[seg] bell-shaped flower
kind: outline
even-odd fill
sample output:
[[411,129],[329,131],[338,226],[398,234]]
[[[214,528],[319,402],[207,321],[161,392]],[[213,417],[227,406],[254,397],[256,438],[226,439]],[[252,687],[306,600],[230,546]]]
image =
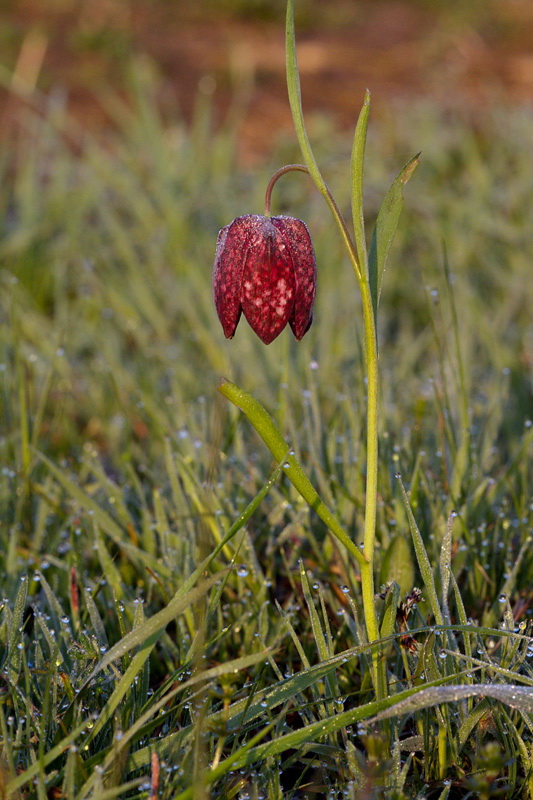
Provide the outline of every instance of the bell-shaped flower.
[[246,215],[237,218],[221,230],[218,237],[214,266],[213,283],[215,306],[226,337],[233,337],[242,312],[255,332],[266,345],[272,342],[289,322],[296,339],[300,340],[311,326],[316,292],[316,260],[308,229],[302,221],[288,216],[269,217],[258,215]]

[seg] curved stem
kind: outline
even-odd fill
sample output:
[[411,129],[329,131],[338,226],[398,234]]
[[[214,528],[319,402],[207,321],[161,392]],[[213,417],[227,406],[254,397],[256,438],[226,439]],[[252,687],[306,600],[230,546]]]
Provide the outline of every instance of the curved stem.
[[289,172],[294,171],[304,172],[304,173],[309,174],[309,170],[305,165],[297,164],[290,164],[280,168],[274,173],[269,182],[265,194],[265,216],[271,216],[271,195],[274,186],[280,177]]
[[300,164],[291,164],[278,169],[271,178],[267,187],[265,195],[265,216],[271,216],[271,196],[274,185],[282,175],[292,171],[304,172],[310,176],[314,182],[317,188],[324,197],[337,223],[350,258],[351,263],[359,282],[362,283],[363,278],[355,246],[344,218],[329,188],[320,175],[318,181],[315,172],[310,170],[307,166]]

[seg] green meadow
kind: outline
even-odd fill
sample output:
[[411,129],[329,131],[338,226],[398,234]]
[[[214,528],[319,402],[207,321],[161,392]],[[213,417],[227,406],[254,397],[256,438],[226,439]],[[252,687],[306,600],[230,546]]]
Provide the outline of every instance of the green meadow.
[[[301,159],[294,135],[277,136],[268,159],[253,170],[239,166],[236,132],[240,108],[215,127],[209,101],[199,95],[192,124],[161,118],[149,73],[133,69],[128,103],[115,98],[115,130],[102,137],[82,129],[53,96],[21,113],[15,136],[0,145],[0,795],[7,798],[150,798],[362,798],[533,798],[533,496],[532,109],[491,108],[473,118],[425,104],[393,105],[370,122],[365,169],[365,209],[370,231],[389,183],[409,158],[421,150],[421,163],[405,190],[405,202],[385,275],[379,320],[380,416],[375,585],[388,695],[376,702],[371,679],[372,650],[364,629],[358,566],[301,497],[243,414],[216,391],[222,377],[234,381],[267,409],[321,497],[356,544],[361,543],[364,517],[366,394],[360,303],[357,286],[323,199],[305,175],[288,175],[275,188],[272,211],[305,219],[313,238],[319,271],[314,324],[299,344],[287,330],[265,348],[242,318],[233,341],[225,341],[212,301],[211,274],[218,230],[240,214],[262,213],[265,186],[276,168]],[[350,139],[322,117],[308,120],[315,155],[340,207],[348,209]],[[421,601],[403,605],[416,586]]]

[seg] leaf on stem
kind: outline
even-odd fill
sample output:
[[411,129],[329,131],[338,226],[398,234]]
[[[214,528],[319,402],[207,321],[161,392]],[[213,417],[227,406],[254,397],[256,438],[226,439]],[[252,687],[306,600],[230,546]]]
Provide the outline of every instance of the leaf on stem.
[[420,154],[416,154],[402,169],[390,187],[381,206],[373,233],[368,258],[368,266],[369,280],[372,297],[375,318],[377,318],[377,309],[381,292],[383,277],[389,252],[397,227],[403,204],[403,187],[411,177],[420,160]]
[[223,380],[217,390],[245,414],[278,462],[283,462],[283,470],[293,485],[309,505],[326,525],[330,531],[346,548],[356,559],[361,564],[366,563],[363,555],[344,529],[338,520],[324,503],[311,483],[272,419],[268,413],[256,399],[232,382]]
[[354,135],[351,157],[351,200],[354,234],[358,257],[362,272],[366,275],[368,269],[363,206],[363,184],[364,158],[370,109],[370,92],[366,90],[364,102],[360,112]]

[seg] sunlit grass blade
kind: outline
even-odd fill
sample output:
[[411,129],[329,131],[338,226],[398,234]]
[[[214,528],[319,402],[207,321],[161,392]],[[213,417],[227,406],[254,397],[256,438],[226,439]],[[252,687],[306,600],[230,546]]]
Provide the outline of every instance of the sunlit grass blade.
[[[272,741],[256,747],[237,760],[236,764],[232,762],[232,766],[239,768],[249,764],[259,763],[270,757],[276,756],[286,751],[325,736],[331,735],[358,722],[372,720],[378,714],[401,701],[410,699],[413,694],[421,691],[417,688],[411,688],[403,691],[394,696],[371,702],[338,714],[326,721],[321,720],[279,737]],[[429,686],[442,687],[447,681],[459,677],[455,674],[433,682]]]
[[493,684],[478,684],[470,686],[459,685],[453,686],[427,687],[419,690],[416,694],[395,704],[390,708],[378,713],[370,721],[371,723],[401,715],[407,714],[442,703],[455,702],[472,697],[490,697],[508,705],[513,708],[529,713],[533,713],[533,690],[528,687],[506,684],[499,685]]

